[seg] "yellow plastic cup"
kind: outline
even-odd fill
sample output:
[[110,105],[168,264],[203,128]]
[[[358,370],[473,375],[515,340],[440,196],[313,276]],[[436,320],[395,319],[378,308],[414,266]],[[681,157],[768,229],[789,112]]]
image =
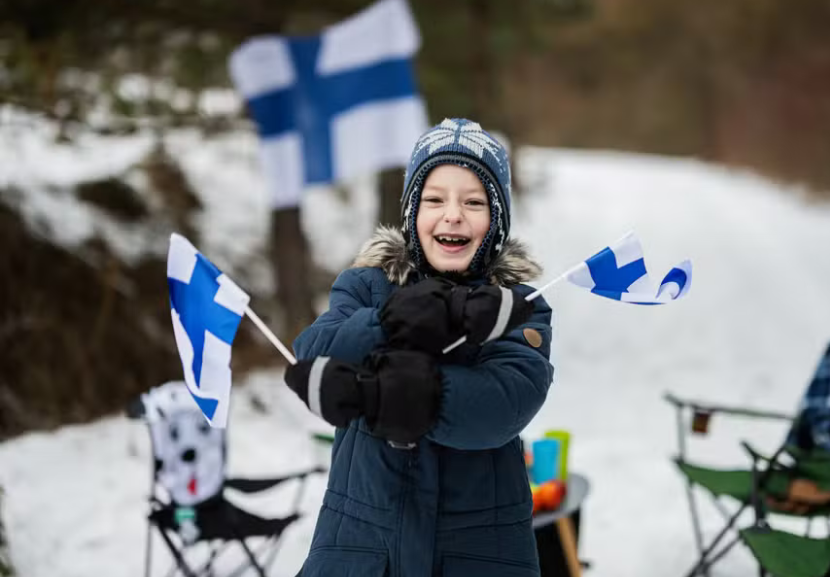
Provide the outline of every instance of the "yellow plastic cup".
[[549,430],[544,433],[544,438],[555,439],[559,441],[559,473],[558,478],[564,481],[567,481],[568,467],[568,455],[570,439],[571,436],[569,431],[561,430]]

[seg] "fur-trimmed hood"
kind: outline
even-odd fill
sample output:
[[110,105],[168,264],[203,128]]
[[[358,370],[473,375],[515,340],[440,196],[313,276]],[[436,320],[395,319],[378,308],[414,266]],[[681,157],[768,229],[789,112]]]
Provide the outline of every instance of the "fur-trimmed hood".
[[[405,284],[409,275],[417,268],[408,255],[404,238],[401,232],[396,228],[379,226],[372,238],[365,243],[351,266],[381,268],[390,282],[400,285]],[[542,274],[542,267],[530,257],[526,246],[518,240],[509,239],[501,251],[489,265],[486,275],[494,285],[508,286],[533,281]]]

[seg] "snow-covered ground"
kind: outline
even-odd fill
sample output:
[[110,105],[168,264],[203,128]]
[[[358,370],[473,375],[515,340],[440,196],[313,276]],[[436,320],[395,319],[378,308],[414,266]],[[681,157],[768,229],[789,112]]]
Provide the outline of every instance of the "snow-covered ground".
[[[555,381],[545,405],[524,434],[530,440],[551,427],[572,431],[571,469],[589,477],[592,489],[584,507],[580,552],[594,564],[589,574],[598,577],[661,577],[681,573],[693,561],[694,545],[684,486],[669,460],[676,449],[674,411],[661,398],[665,392],[730,404],[793,411],[830,336],[830,206],[810,204],[801,194],[749,174],[688,160],[599,152],[523,149],[519,164],[530,190],[514,202],[514,235],[527,240],[552,277],[633,229],[641,239],[650,273],[657,278],[686,257],[694,262],[694,281],[689,297],[662,307],[642,307],[607,301],[571,285],[558,284],[547,297],[555,309]],[[0,445],[0,483],[7,491],[4,514],[15,564],[23,577],[127,577],[141,574],[145,539],[144,511],[150,471],[149,443],[143,426],[115,416],[90,425],[67,427],[54,433],[34,433]],[[19,131],[12,148],[8,131],[0,135],[0,190],[14,184],[26,192],[18,201],[32,222],[50,222],[43,232],[71,246],[104,220],[70,198],[64,187],[81,176],[122,174],[147,151],[149,140],[127,139],[117,145],[89,137],[79,151],[45,144],[38,131]],[[204,143],[184,132],[169,143],[204,200],[202,251],[230,269],[262,248],[267,226],[252,137],[233,136]],[[273,475],[302,469],[326,460],[307,433],[325,428],[282,386],[279,372],[261,372],[236,385],[230,422],[230,472],[235,475]],[[316,253],[327,267],[341,268],[371,231],[372,199],[368,182],[357,184],[352,204],[321,189],[307,195],[304,218]],[[761,448],[774,449],[786,431],[782,425],[716,417],[710,437],[691,441],[690,454],[712,464],[746,464],[737,440],[748,439]],[[301,507],[308,515],[288,532],[273,575],[294,576],[307,550],[326,479],[318,477],[309,484]],[[754,571],[750,556],[740,548],[718,565],[715,575],[746,575]],[[297,487],[286,487],[255,507],[264,514],[288,512]],[[710,535],[720,527],[716,509],[704,506],[704,528]],[[103,233],[127,249],[137,242],[107,228]],[[146,250],[163,250],[167,237],[147,240]],[[156,555],[158,571],[168,565],[163,555]]]

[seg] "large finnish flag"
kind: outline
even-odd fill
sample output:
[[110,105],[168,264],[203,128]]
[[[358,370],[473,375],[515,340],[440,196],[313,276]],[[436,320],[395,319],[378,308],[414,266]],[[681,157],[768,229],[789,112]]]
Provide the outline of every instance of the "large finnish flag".
[[226,427],[231,385],[231,346],[239,324],[251,298],[206,258],[185,238],[175,233],[171,236],[168,256],[167,271],[173,327],[178,350],[182,361],[185,384],[211,426]]
[[692,268],[691,262],[687,260],[672,268],[665,276],[656,289],[646,269],[643,253],[639,240],[633,233],[629,233],[613,245],[605,248],[578,265],[568,273],[566,278],[575,285],[589,289],[592,293],[619,301],[642,305],[664,304],[682,297],[690,291]]
[[424,103],[416,88],[413,59],[421,43],[416,23],[405,0],[381,0],[356,15],[326,29],[318,36],[307,37],[261,36],[246,41],[230,56],[230,73],[237,88],[246,100],[261,137],[261,163],[274,208],[297,206],[306,185],[321,184],[406,164],[414,143],[428,126]]

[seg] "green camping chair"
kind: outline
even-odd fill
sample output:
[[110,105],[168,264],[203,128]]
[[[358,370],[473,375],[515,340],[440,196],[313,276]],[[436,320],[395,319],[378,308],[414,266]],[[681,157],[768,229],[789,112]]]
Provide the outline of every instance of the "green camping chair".
[[[824,506],[811,508],[803,513],[776,509],[773,504],[766,503],[766,497],[784,497],[792,478],[810,479],[822,488],[830,489],[830,454],[823,451],[804,451],[787,444],[781,447],[770,457],[764,457],[747,444],[743,445],[753,463],[753,469],[727,470],[710,468],[694,464],[686,460],[686,448],[687,422],[691,422],[692,433],[706,434],[711,417],[717,413],[746,417],[794,421],[793,417],[784,414],[713,405],[683,400],[669,394],[664,397],[676,408],[678,428],[678,456],[674,461],[687,482],[687,494],[699,557],[686,576],[709,575],[709,568],[742,540],[735,526],[739,518],[753,503],[753,497],[763,504],[764,510],[773,513],[803,518],[809,521],[816,517],[826,517],[830,512],[830,508]],[[710,494],[714,503],[725,519],[725,526],[710,543],[704,545],[694,486],[698,486]],[[721,501],[722,496],[730,498],[738,503],[738,508],[731,514]],[[758,532],[756,528],[747,529],[751,538]],[[731,532],[733,538],[724,544],[724,540]]]
[[[751,527],[743,529],[739,532],[740,539],[746,544],[758,563],[760,577],[770,575],[777,577],[827,577],[830,573],[830,537],[818,539],[773,529],[767,524],[765,503],[762,499],[762,484],[764,472],[760,471],[758,467],[760,456],[750,450],[753,457],[753,490],[751,498],[755,515],[755,524]],[[822,474],[827,475],[826,469],[830,460],[824,455],[812,461],[809,457],[804,461],[812,463],[810,467],[818,466]]]

